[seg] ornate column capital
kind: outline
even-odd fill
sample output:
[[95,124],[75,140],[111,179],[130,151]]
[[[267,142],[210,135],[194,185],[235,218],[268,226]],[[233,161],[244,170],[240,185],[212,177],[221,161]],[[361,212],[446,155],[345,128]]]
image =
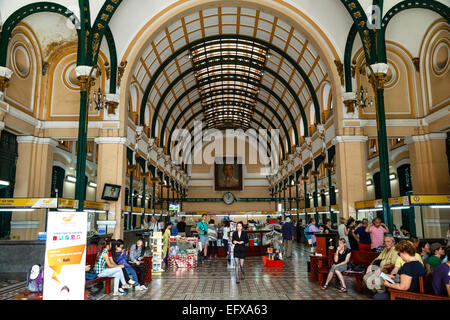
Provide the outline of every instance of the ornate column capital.
[[355,109],[357,97],[355,92],[343,92],[342,96],[343,98],[343,102],[346,108],[348,113],[353,113]]
[[114,114],[116,113],[116,109],[120,102],[120,94],[114,94],[109,93],[105,94],[105,103],[107,107],[107,110],[108,114]]
[[4,96],[4,91],[7,87],[10,79],[13,73],[14,72],[10,69],[2,66],[0,66],[0,100],[3,100]]

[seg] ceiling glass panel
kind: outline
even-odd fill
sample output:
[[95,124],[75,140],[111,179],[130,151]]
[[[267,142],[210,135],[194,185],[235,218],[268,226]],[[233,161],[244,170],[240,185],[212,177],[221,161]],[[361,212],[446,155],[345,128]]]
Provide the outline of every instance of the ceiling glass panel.
[[218,39],[204,42],[192,48],[190,55],[194,66],[196,79],[198,84],[203,112],[207,126],[211,128],[223,129],[232,128],[248,129],[252,118],[268,52],[268,48],[248,40],[234,39]]

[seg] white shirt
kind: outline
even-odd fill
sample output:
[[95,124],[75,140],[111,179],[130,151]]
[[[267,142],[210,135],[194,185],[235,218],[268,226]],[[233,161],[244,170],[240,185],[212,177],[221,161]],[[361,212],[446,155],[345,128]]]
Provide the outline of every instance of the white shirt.
[[340,224],[338,227],[338,231],[340,239],[341,238],[348,239],[348,237],[345,233],[345,224]]
[[230,238],[229,231],[230,233],[230,229],[228,227],[224,227],[223,230],[223,239],[229,240],[228,239]]

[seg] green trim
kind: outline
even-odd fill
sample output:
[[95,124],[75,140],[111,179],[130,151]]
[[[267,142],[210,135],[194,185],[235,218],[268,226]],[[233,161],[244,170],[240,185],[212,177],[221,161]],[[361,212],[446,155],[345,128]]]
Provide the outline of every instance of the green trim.
[[[367,28],[367,16],[365,12],[358,1],[340,0],[352,18],[353,20],[353,25],[356,25],[358,33],[359,33],[365,54],[366,60],[370,65],[374,60],[374,56],[375,57],[374,53],[375,43],[373,35],[375,33]],[[369,32],[370,43],[371,49],[368,48],[364,40],[365,36],[364,37],[364,32]],[[352,5],[355,8],[351,8]],[[359,17],[356,16],[359,14]]]
[[345,48],[344,58],[344,62],[345,82],[346,92],[351,92],[353,91],[352,86],[352,74],[351,70],[352,52],[354,43],[356,36],[358,33],[357,25],[353,24],[349,32]]
[[[169,85],[160,98],[153,114],[151,129],[151,133],[152,137],[155,137],[156,125],[160,109],[167,95],[171,92],[172,88],[186,76],[192,72],[194,72],[194,68],[190,68],[185,71],[180,75]],[[263,69],[268,72],[283,84],[289,91],[298,105],[302,118],[307,120],[303,121],[305,136],[309,136],[308,120],[305,113],[302,105],[298,97],[293,90],[285,80],[280,76],[276,73],[269,69]],[[271,95],[282,105],[289,117],[293,125],[296,129],[294,132],[296,137],[296,141],[299,141],[298,136],[298,131],[296,127],[296,123],[289,109],[283,100],[269,88],[261,84],[259,89],[263,89]],[[173,111],[178,104],[184,97],[194,90],[198,88],[198,85],[195,85],[187,90],[179,97],[168,111],[167,116],[171,115]],[[140,113],[140,121],[141,125],[145,125],[145,109],[141,108]],[[160,143],[163,143],[163,140],[161,139]],[[258,97],[256,100],[261,101]]]
[[[240,39],[253,41],[257,43],[262,44],[285,58],[298,71],[305,82],[310,92],[316,111],[316,122],[321,124],[320,113],[320,106],[315,92],[311,82],[304,70],[298,65],[294,59],[293,59],[282,50],[272,44],[260,39],[242,35],[222,35],[218,36],[212,36],[197,40],[184,46],[176,51],[161,64],[152,76],[147,86],[142,100],[140,109],[141,119],[141,124],[145,122],[143,121],[148,97],[153,86],[156,82],[158,77],[169,64],[180,55],[194,46],[200,43],[217,39]],[[157,117],[157,112],[154,113]]]
[[383,56],[379,60],[379,62],[386,62],[386,44],[384,40],[386,32],[388,25],[392,18],[401,12],[405,10],[417,8],[418,9],[427,9],[433,11],[441,16],[446,19],[448,24],[450,24],[450,7],[447,6],[435,0],[419,1],[404,0],[391,8],[383,17],[381,25],[382,29],[380,35],[383,39],[381,46]]
[[[94,66],[97,62],[102,40],[104,35],[107,30],[108,25],[111,19],[119,6],[123,0],[106,0],[103,5],[98,14],[94,23],[92,31],[89,36],[88,41],[88,45],[89,45],[87,58]],[[98,37],[93,37],[98,33]],[[96,48],[94,52],[94,47]]]
[[[0,43],[0,66],[6,66],[7,53],[9,40],[11,36],[13,30],[21,20],[34,13],[49,12],[60,14],[70,19],[73,13],[63,6],[52,2],[37,2],[22,7],[10,15],[3,25],[2,28]],[[78,42],[80,42],[80,30],[77,30]]]
[[91,33],[91,29],[90,10],[89,0],[78,0],[80,11],[80,37],[78,43],[77,65],[85,65],[87,61],[88,49],[87,35]]
[[[188,198],[184,199],[184,202],[223,202],[223,199],[221,198]],[[273,199],[271,198],[235,198],[235,202],[273,202]]]
[[117,54],[114,37],[110,28],[107,25],[105,36],[108,46],[110,57],[110,80],[109,91],[112,95],[116,93],[117,81],[117,75],[118,63]]
[[[178,123],[186,111],[190,110],[190,108],[202,100],[198,99],[193,101],[189,106],[182,111],[172,126],[169,136],[168,150],[168,154],[170,154],[171,146],[170,142],[174,131]],[[291,142],[289,133],[284,123],[278,114],[273,109],[268,103],[266,106],[277,118],[284,130],[288,141],[288,152],[291,153]],[[186,120],[182,127],[182,129],[188,126],[189,123],[197,116],[203,112],[201,109],[200,111],[191,116],[188,120]],[[261,112],[255,108],[254,112],[262,116],[272,127],[272,128],[277,129],[273,123]],[[167,117],[166,116],[165,122],[162,129],[162,137],[164,138],[165,129],[165,125]]]

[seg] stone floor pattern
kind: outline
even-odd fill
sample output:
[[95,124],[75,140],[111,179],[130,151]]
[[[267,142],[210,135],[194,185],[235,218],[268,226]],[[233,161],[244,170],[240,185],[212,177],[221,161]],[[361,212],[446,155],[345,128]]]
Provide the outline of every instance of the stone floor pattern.
[[[225,258],[217,258],[204,262],[195,270],[174,269],[166,271],[159,276],[153,275],[147,291],[137,291],[130,289],[127,295],[118,297],[111,295],[105,295],[102,290],[92,293],[96,300],[239,300],[243,299],[250,300],[360,300],[371,299],[371,295],[366,293],[362,294],[355,291],[355,279],[346,277],[348,293],[339,293],[337,288],[333,284],[324,292],[316,282],[311,282],[307,270],[307,264],[309,253],[307,247],[301,245],[294,245],[293,256],[284,260],[284,267],[280,269],[268,268],[263,267],[261,257],[248,257],[245,263],[246,279],[239,284],[235,284],[234,267],[229,264]],[[0,300],[11,299],[17,293],[25,289],[25,281],[0,281]]]
[[100,299],[109,300],[235,300],[245,299],[250,300],[362,300],[371,299],[370,294],[361,294],[355,291],[355,279],[346,277],[348,293],[339,293],[333,284],[324,292],[316,282],[311,282],[307,270],[307,264],[309,252],[303,245],[295,245],[292,257],[284,260],[284,269],[264,268],[260,257],[248,257],[245,263],[246,279],[239,284],[235,284],[234,267],[228,264],[226,258],[217,258],[204,262],[195,270],[188,270],[178,269],[166,271],[160,276],[153,276],[151,281],[148,285],[148,290],[143,292],[130,289],[127,295],[118,297],[111,295],[105,295]]

